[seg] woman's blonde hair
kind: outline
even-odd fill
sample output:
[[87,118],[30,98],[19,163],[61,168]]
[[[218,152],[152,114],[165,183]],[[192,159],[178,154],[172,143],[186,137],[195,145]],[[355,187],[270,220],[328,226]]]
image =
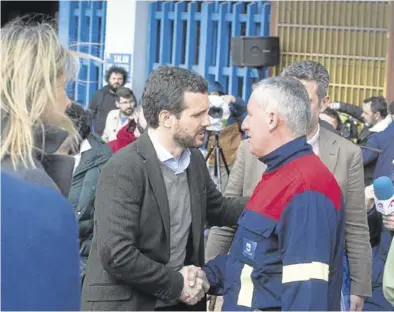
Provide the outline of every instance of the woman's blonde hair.
[[36,131],[45,124],[62,128],[68,131],[70,135],[77,135],[72,124],[56,101],[56,92],[61,82],[59,78],[65,75],[68,80],[75,78],[78,72],[79,60],[73,52],[63,48],[58,39],[56,31],[50,23],[45,22],[33,23],[25,17],[12,22],[1,29],[1,72],[0,76],[1,94],[1,155],[1,161],[6,156],[10,158],[15,168],[18,164],[22,164],[26,167],[34,166],[34,150],[41,147],[35,145],[34,139]]

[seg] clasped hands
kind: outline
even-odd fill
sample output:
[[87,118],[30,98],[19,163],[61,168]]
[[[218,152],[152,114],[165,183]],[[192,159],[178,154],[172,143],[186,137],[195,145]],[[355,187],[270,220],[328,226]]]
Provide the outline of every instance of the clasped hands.
[[182,268],[179,272],[183,275],[184,279],[184,286],[179,300],[189,305],[194,305],[198,303],[204,296],[208,291],[210,287],[205,274],[200,267],[190,266],[186,266]]

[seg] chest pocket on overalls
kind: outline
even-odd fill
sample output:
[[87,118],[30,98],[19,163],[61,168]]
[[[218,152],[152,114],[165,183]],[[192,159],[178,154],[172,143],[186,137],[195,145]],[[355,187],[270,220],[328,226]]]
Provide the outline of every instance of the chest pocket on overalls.
[[270,219],[264,215],[251,211],[245,211],[238,222],[240,234],[238,237],[238,242],[242,256],[243,257],[255,263],[257,268],[261,269],[267,263],[266,260],[267,255],[277,250],[277,239],[275,233],[276,223],[274,220]]
[[235,243],[237,244],[237,254],[233,257],[238,259],[238,263],[240,272],[239,283],[239,292],[237,298],[237,305],[241,306],[252,307],[260,299],[254,298],[255,287],[259,291],[271,287],[271,276],[281,270],[277,264],[279,255],[276,234],[275,235],[276,222],[261,214],[251,211],[245,211],[238,221],[239,225]]

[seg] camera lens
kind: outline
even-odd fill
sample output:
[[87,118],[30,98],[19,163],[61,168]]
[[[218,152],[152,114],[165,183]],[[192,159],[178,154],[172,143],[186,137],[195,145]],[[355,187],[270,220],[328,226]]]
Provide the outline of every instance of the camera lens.
[[213,118],[218,119],[223,117],[223,108],[219,107],[212,106],[209,108],[208,115],[211,116]]

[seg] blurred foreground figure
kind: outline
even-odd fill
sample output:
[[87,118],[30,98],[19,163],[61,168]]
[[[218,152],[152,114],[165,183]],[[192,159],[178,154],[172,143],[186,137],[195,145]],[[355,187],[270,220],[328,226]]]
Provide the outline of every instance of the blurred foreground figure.
[[79,267],[78,238],[77,226],[71,205],[60,193],[47,187],[27,183],[2,172],[1,177],[1,294],[1,311],[76,311],[80,309],[80,290]]
[[67,197],[71,182],[74,163],[73,157],[65,155],[54,155],[68,137],[77,135],[69,118],[65,115],[65,111],[71,103],[65,91],[67,83],[77,72],[77,60],[72,52],[62,47],[58,39],[56,31],[49,23],[32,23],[27,19],[17,20],[2,28],[1,33],[1,72],[0,76],[1,110],[1,147],[0,151],[1,169],[26,181],[51,187],[59,190]]

